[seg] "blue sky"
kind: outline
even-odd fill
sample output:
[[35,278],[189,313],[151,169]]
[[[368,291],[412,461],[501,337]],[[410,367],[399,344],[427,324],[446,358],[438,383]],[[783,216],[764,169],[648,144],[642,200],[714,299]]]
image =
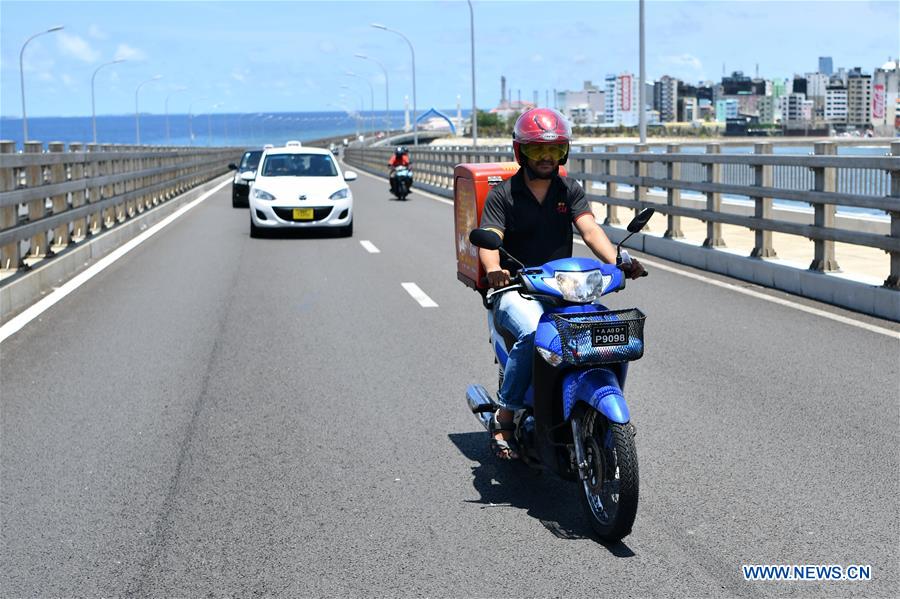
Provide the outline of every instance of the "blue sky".
[[[96,76],[97,114],[133,114],[136,86],[158,74],[164,77],[140,88],[140,110],[162,114],[167,96],[169,112],[260,112],[336,110],[364,102],[368,110],[371,92],[365,80],[344,75],[350,69],[373,85],[376,111],[384,108],[384,76],[377,64],[353,57],[362,52],[382,62],[388,71],[391,109],[401,110],[404,95],[413,96],[409,47],[399,36],[368,26],[377,21],[406,34],[416,50],[417,108],[455,108],[457,94],[466,108],[471,105],[469,13],[466,1],[350,2],[128,2],[21,2],[2,0],[0,7],[0,115],[20,117],[19,50],[31,34],[62,24],[65,30],[35,38],[26,48],[24,66],[28,116],[90,116],[91,76],[98,65],[119,57],[127,61],[102,69]],[[900,1],[710,1],[646,1],[647,74],[649,79],[668,74],[693,82],[721,77],[723,67],[753,75],[758,64],[761,77],[780,78],[816,70],[819,55],[833,56],[835,68],[860,66],[869,72],[900,52]],[[500,75],[505,75],[514,95],[530,100],[535,89],[543,103],[545,89],[580,89],[584,80],[600,81],[606,73],[638,72],[638,1],[536,2],[474,0],[478,107],[491,109],[500,99]]]

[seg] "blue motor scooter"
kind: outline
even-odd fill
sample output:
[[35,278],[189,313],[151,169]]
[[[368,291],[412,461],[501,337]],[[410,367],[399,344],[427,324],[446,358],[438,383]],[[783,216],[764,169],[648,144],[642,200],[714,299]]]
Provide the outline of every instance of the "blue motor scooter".
[[[515,292],[549,306],[539,322],[535,336],[532,381],[525,398],[525,408],[514,413],[514,436],[521,458],[531,466],[552,470],[563,478],[580,482],[582,503],[595,533],[605,541],[619,541],[631,532],[638,505],[638,462],[630,416],[623,392],[629,362],[641,358],[644,350],[643,328],[645,316],[639,309],[609,310],[598,302],[601,296],[624,289],[627,280],[620,266],[631,260],[618,244],[616,266],[593,259],[577,257],[555,260],[538,267],[521,267],[510,286],[483,293],[484,306],[489,309],[499,294]],[[470,385],[466,392],[469,407],[489,432],[492,415],[499,407],[482,385]],[[493,347],[500,366],[500,384],[510,348],[515,340],[509,332],[499,329],[489,311],[488,322]],[[519,262],[503,249],[501,238],[493,232],[477,228],[470,233],[470,242],[477,247],[498,251],[515,262]],[[629,236],[643,229],[655,211],[647,207],[628,226]]]
[[390,181],[392,193],[400,200],[405,200],[409,194],[413,181],[413,177],[411,168],[402,165],[394,168],[390,176]]

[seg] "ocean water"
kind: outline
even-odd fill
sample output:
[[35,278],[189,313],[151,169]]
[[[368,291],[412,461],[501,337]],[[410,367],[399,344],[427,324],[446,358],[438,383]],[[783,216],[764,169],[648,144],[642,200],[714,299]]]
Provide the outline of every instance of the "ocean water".
[[[142,145],[259,147],[269,143],[279,145],[289,140],[309,141],[332,137],[352,137],[358,133],[368,136],[373,131],[396,130],[404,128],[404,111],[392,111],[386,115],[384,111],[364,112],[352,116],[343,111],[321,112],[218,114],[172,114],[168,116],[155,114],[141,114],[140,119],[140,140]],[[52,141],[91,143],[93,139],[91,116],[83,117],[28,117],[29,138],[45,144]],[[135,144],[137,139],[137,127],[135,115],[97,116],[97,142],[101,144]],[[16,141],[17,150],[22,148],[23,127],[21,118],[0,117],[0,139]],[[455,111],[445,113],[455,118]],[[464,118],[470,111],[463,111]]]

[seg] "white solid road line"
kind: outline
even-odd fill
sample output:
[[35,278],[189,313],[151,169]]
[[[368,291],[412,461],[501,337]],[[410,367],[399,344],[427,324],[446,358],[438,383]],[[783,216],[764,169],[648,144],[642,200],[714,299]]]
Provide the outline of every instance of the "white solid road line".
[[435,307],[439,305],[435,302],[414,283],[410,282],[401,283],[402,287],[424,308]]
[[[696,280],[777,304],[826,318],[852,326],[894,338],[900,340],[900,334],[896,331],[818,309],[735,285],[708,278],[677,268],[653,261],[649,261],[642,258],[641,260],[644,264]],[[452,201],[440,197],[428,192],[415,190],[419,193],[446,204],[453,205]],[[371,174],[360,171],[370,177],[380,181],[384,180]],[[576,237],[575,242],[585,246],[584,242]]]
[[220,184],[178,210],[104,257],[94,264],[9,321],[0,328],[0,343],[17,332],[35,318],[61,300],[133,249],[148,239],[185,213],[230,183],[232,179],[228,178]]
[[[778,297],[773,296],[750,289],[703,276],[641,257],[641,263],[650,267],[670,272],[712,285],[723,288],[756,298],[819,316],[900,340],[900,333],[886,328],[859,321]],[[580,239],[575,239],[575,242],[583,246],[587,245]]]
[[371,242],[367,240],[360,240],[359,244],[360,243],[364,249],[365,249],[370,253],[380,253],[380,250]]

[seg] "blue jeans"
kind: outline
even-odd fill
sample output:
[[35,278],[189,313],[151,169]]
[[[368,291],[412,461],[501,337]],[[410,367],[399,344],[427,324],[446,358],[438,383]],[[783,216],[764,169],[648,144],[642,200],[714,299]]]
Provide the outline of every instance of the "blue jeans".
[[535,332],[540,319],[545,310],[544,305],[538,301],[525,299],[514,290],[501,295],[493,307],[493,315],[495,326],[500,326],[513,334],[517,340],[511,349],[504,370],[504,380],[497,399],[502,408],[512,411],[524,408],[525,394],[531,382]]

